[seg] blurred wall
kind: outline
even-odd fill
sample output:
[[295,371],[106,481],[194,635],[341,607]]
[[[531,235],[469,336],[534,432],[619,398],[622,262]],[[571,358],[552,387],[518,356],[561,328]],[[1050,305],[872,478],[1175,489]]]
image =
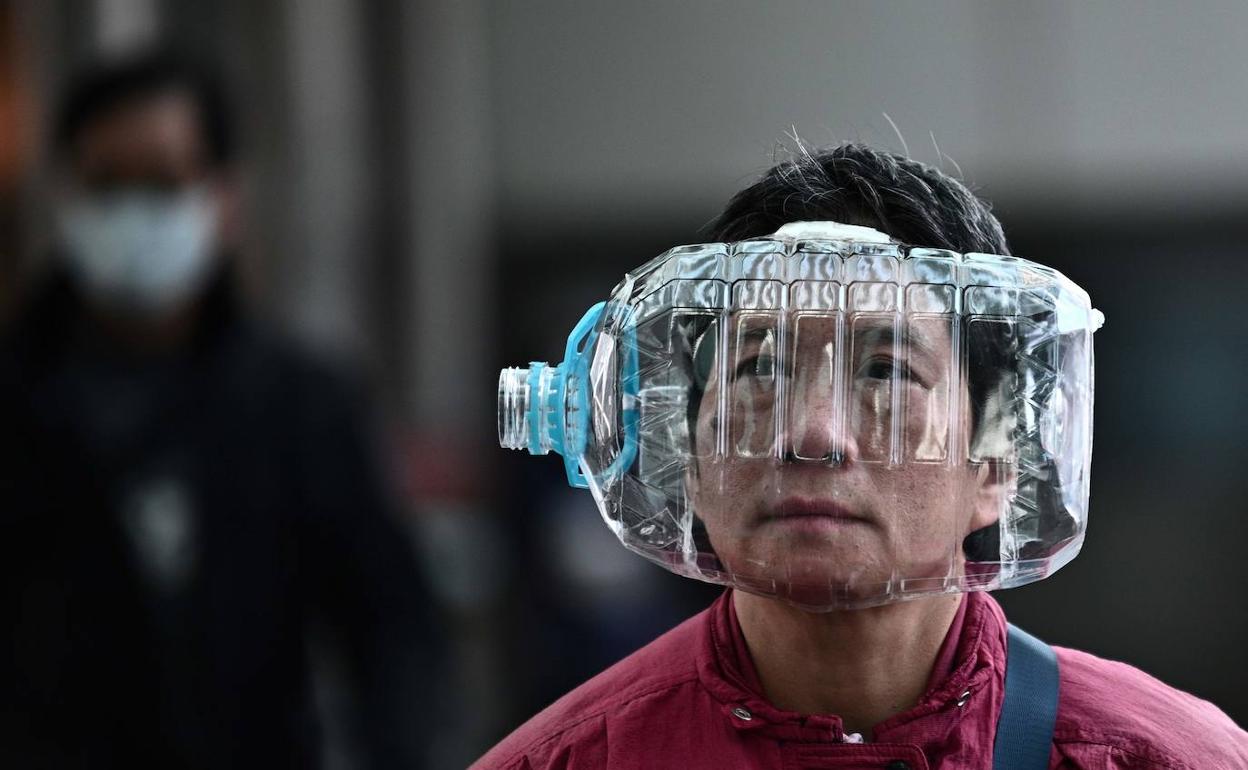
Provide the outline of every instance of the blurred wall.
[[711,209],[770,159],[774,143],[793,127],[814,142],[860,138],[899,145],[884,113],[899,126],[914,157],[940,162],[932,142],[996,197],[1022,196],[1039,201],[1097,196],[1124,205],[1166,196],[1207,200],[1238,191],[1248,160],[1241,151],[1248,102],[1236,96],[1245,64],[1241,35],[1248,7],[1232,1],[1202,3],[1199,9],[1158,2],[1042,3],[983,0],[877,3],[786,2],[762,4],[740,1],[614,4],[601,2],[498,3],[491,17],[501,200],[520,214],[603,211],[610,205],[651,200],[655,208],[704,206]]

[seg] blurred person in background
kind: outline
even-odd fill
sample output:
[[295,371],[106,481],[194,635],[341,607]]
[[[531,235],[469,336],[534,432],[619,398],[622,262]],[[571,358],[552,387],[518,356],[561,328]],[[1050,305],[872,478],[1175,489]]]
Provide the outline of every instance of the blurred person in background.
[[[729,586],[712,606],[570,692],[520,727],[473,766],[482,770],[710,768],[1095,768],[1248,767],[1248,735],[1214,705],[1169,686],[1135,668],[1071,649],[1049,647],[1012,627],[986,590],[1042,578],[1079,552],[1091,438],[1091,334],[1101,321],[1081,289],[1052,294],[1048,267],[1015,268],[1006,237],[986,202],[936,169],[862,144],[801,153],[738,193],[709,228],[709,244],[676,248],[632,273],[576,327],[559,369],[536,363],[500,377],[500,439],[505,447],[564,453],[570,483],[590,489],[623,545],[678,574]],[[931,295],[903,293],[901,289],[965,290],[966,317],[954,301],[933,326]],[[1023,397],[1062,438],[1032,443],[1031,418],[1014,413]],[[1014,305],[978,306],[981,288],[1014,287]],[[565,403],[531,395],[544,382],[570,391]],[[903,276],[900,244],[914,244],[913,281]],[[1034,357],[1043,356],[1047,385],[1036,387]],[[857,307],[873,288],[888,305]],[[893,434],[913,443],[887,444]]]
[[46,274],[29,292],[0,352],[0,605],[5,627],[0,662],[0,766],[132,768],[318,767],[322,748],[308,639],[327,639],[349,690],[348,746],[370,767],[417,767],[430,717],[421,706],[437,652],[412,548],[397,522],[361,391],[344,378],[250,318],[240,303],[234,264],[241,222],[234,129],[222,87],[211,71],[169,52],[147,52],[85,71],[66,94],[55,123],[57,245]]

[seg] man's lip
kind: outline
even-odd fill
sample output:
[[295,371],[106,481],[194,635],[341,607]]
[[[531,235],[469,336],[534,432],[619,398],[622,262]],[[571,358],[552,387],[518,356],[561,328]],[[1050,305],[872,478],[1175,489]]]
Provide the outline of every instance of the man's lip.
[[791,518],[814,517],[866,522],[867,518],[855,513],[842,504],[834,501],[799,497],[789,497],[781,501],[779,505],[775,506],[766,518],[770,520],[778,520]]

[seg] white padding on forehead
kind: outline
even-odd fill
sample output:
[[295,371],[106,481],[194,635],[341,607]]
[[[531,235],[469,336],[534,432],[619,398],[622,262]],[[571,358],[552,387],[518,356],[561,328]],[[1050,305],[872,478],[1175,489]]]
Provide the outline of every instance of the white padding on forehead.
[[772,237],[783,239],[802,240],[839,240],[861,242],[888,243],[899,243],[886,234],[868,227],[844,224],[832,221],[803,221],[788,223],[779,228]]

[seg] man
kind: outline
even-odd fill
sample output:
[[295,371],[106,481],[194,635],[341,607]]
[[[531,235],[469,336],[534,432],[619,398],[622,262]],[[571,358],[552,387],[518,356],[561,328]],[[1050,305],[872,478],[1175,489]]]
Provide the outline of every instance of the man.
[[0,763],[7,767],[172,768],[317,767],[321,745],[313,699],[309,628],[334,644],[356,700],[355,746],[372,767],[418,766],[422,739],[420,702],[434,666],[431,630],[411,548],[395,520],[360,393],[339,376],[250,320],[239,305],[232,260],[240,224],[232,122],[218,84],[208,73],[172,55],[146,54],[85,73],[62,103],[57,125],[56,251],[47,280],[34,289],[0,350],[0,506],[0,595],[7,648],[0,658]]
[[909,768],[1135,768],[1248,766],[1248,736],[1214,706],[1168,687],[1135,669],[1072,650],[1053,650],[1008,626],[1000,608],[982,589],[1010,587],[1045,577],[1078,553],[1086,521],[1091,419],[1091,336],[1102,320],[1083,291],[1049,268],[1009,257],[1002,229],[983,201],[935,169],[866,147],[846,144],[780,164],[735,197],[711,228],[711,243],[676,248],[631,274],[576,328],[561,366],[505,371],[500,380],[500,437],[505,446],[563,453],[572,485],[589,487],[622,544],[674,572],[731,587],[713,606],[578,688],[524,725],[479,761],[479,768]]

